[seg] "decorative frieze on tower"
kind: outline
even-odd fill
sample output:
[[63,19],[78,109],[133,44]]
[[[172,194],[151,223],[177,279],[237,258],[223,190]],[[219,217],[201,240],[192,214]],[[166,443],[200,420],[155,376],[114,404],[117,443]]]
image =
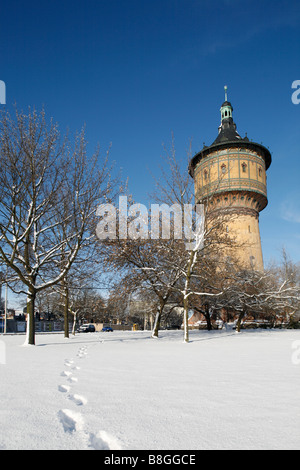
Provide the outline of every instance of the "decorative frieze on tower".
[[235,239],[230,256],[238,260],[244,268],[253,268],[257,270],[263,270],[263,260],[259,228],[259,212],[265,208],[268,202],[267,197],[266,172],[271,163],[271,153],[263,145],[250,141],[247,136],[243,138],[239,135],[232,117],[233,113],[232,105],[227,99],[227,87],[225,87],[225,100],[221,107],[221,122],[217,138],[210,146],[206,146],[191,159],[189,170],[191,175],[194,179],[196,203],[202,202],[207,204],[207,211],[211,217],[226,214],[226,229],[229,235]]

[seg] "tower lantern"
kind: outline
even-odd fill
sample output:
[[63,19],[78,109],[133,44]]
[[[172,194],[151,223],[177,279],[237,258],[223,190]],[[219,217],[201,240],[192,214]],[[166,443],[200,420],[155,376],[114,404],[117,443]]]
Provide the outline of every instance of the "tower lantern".
[[229,256],[239,261],[244,268],[253,268],[257,270],[263,270],[263,260],[259,227],[259,213],[267,206],[266,172],[271,163],[271,153],[263,145],[250,141],[246,135],[243,139],[238,133],[233,118],[233,108],[227,97],[227,86],[225,86],[225,100],[220,108],[221,114],[221,122],[217,138],[210,146],[206,146],[191,159],[190,163],[189,172],[194,179],[196,203],[200,201],[207,204],[207,213],[212,217],[218,217],[226,213],[226,231],[238,243],[233,243],[232,251]]
[[226,119],[232,118],[232,115],[233,109],[230,102],[227,101],[227,86],[224,87],[225,93],[225,100],[221,107],[220,112],[221,110],[221,123]]

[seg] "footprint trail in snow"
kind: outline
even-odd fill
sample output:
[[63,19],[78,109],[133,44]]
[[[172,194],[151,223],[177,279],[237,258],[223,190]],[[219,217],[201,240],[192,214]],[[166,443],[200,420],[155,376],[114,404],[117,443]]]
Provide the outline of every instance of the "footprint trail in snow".
[[[95,434],[87,431],[86,428],[84,418],[80,412],[65,408],[58,411],[58,418],[63,426],[64,432],[72,434],[78,433],[86,447],[96,450],[121,450],[122,448],[119,442],[116,438],[105,431],[102,430]],[[84,406],[88,401],[85,397],[75,393],[71,393],[71,385],[61,384],[58,387],[58,391],[65,394],[67,400],[76,405],[77,409]],[[73,373],[81,369],[76,365],[73,359],[66,359],[64,365],[66,369],[61,372],[60,376],[65,378],[70,384],[78,382],[78,378]],[[83,359],[87,357],[87,346],[83,346],[79,350],[77,354],[78,359]]]

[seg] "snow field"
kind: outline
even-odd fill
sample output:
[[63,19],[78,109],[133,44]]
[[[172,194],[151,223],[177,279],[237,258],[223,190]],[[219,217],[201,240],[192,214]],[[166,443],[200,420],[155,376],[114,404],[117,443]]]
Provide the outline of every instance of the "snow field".
[[0,364],[1,421],[0,449],[42,449],[137,450],[266,449],[300,449],[300,365],[292,361],[293,346],[300,336],[296,330],[248,330],[239,334],[229,331],[200,332],[195,330],[190,332],[191,343],[184,345],[182,331],[161,331],[159,340],[150,338],[150,332],[124,332],[79,334],[66,340],[62,334],[42,334],[36,336],[36,346],[24,346],[25,336],[0,336],[5,346],[6,364]]

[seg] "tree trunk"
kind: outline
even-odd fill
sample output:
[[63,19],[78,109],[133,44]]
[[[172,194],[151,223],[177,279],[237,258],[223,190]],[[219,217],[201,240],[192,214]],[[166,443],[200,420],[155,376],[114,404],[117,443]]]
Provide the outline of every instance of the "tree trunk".
[[157,338],[158,336],[158,332],[160,327],[161,313],[160,309],[158,309],[158,310],[155,317],[154,325],[153,329],[152,334],[151,336]]
[[35,307],[35,302],[36,294],[33,290],[32,292],[28,292],[27,297],[27,327],[26,340],[26,344],[33,345],[35,345],[35,313],[34,315]]
[[77,312],[74,312],[73,315],[74,315],[73,320],[72,335],[75,336],[76,328],[77,316]]
[[189,301],[188,297],[184,297],[183,301],[184,309],[184,343],[188,343],[189,341],[189,334],[188,319],[189,305]]
[[69,288],[65,287],[65,294],[64,313],[64,336],[65,338],[69,338],[69,323],[68,319],[69,315],[68,316],[69,310],[69,294],[68,289]]
[[236,326],[236,332],[239,333],[241,329],[241,324],[243,317],[244,319],[245,313],[244,311],[239,314]]
[[185,281],[185,285],[183,293],[184,318],[184,342],[187,343],[189,342],[188,318],[189,304],[189,294],[191,277],[193,272],[193,268],[196,261],[197,256],[196,251],[191,251],[189,261],[187,267],[187,269]]
[[163,310],[165,304],[162,300],[160,303],[160,305],[157,311],[154,323],[153,331],[151,336],[154,338],[157,338],[160,327],[161,318]]
[[207,324],[207,330],[210,331],[212,330],[211,315],[210,317],[209,309],[209,305],[207,304],[205,304],[205,314],[204,314]]
[[153,326],[153,315],[151,312],[150,317],[150,328],[152,332]]

